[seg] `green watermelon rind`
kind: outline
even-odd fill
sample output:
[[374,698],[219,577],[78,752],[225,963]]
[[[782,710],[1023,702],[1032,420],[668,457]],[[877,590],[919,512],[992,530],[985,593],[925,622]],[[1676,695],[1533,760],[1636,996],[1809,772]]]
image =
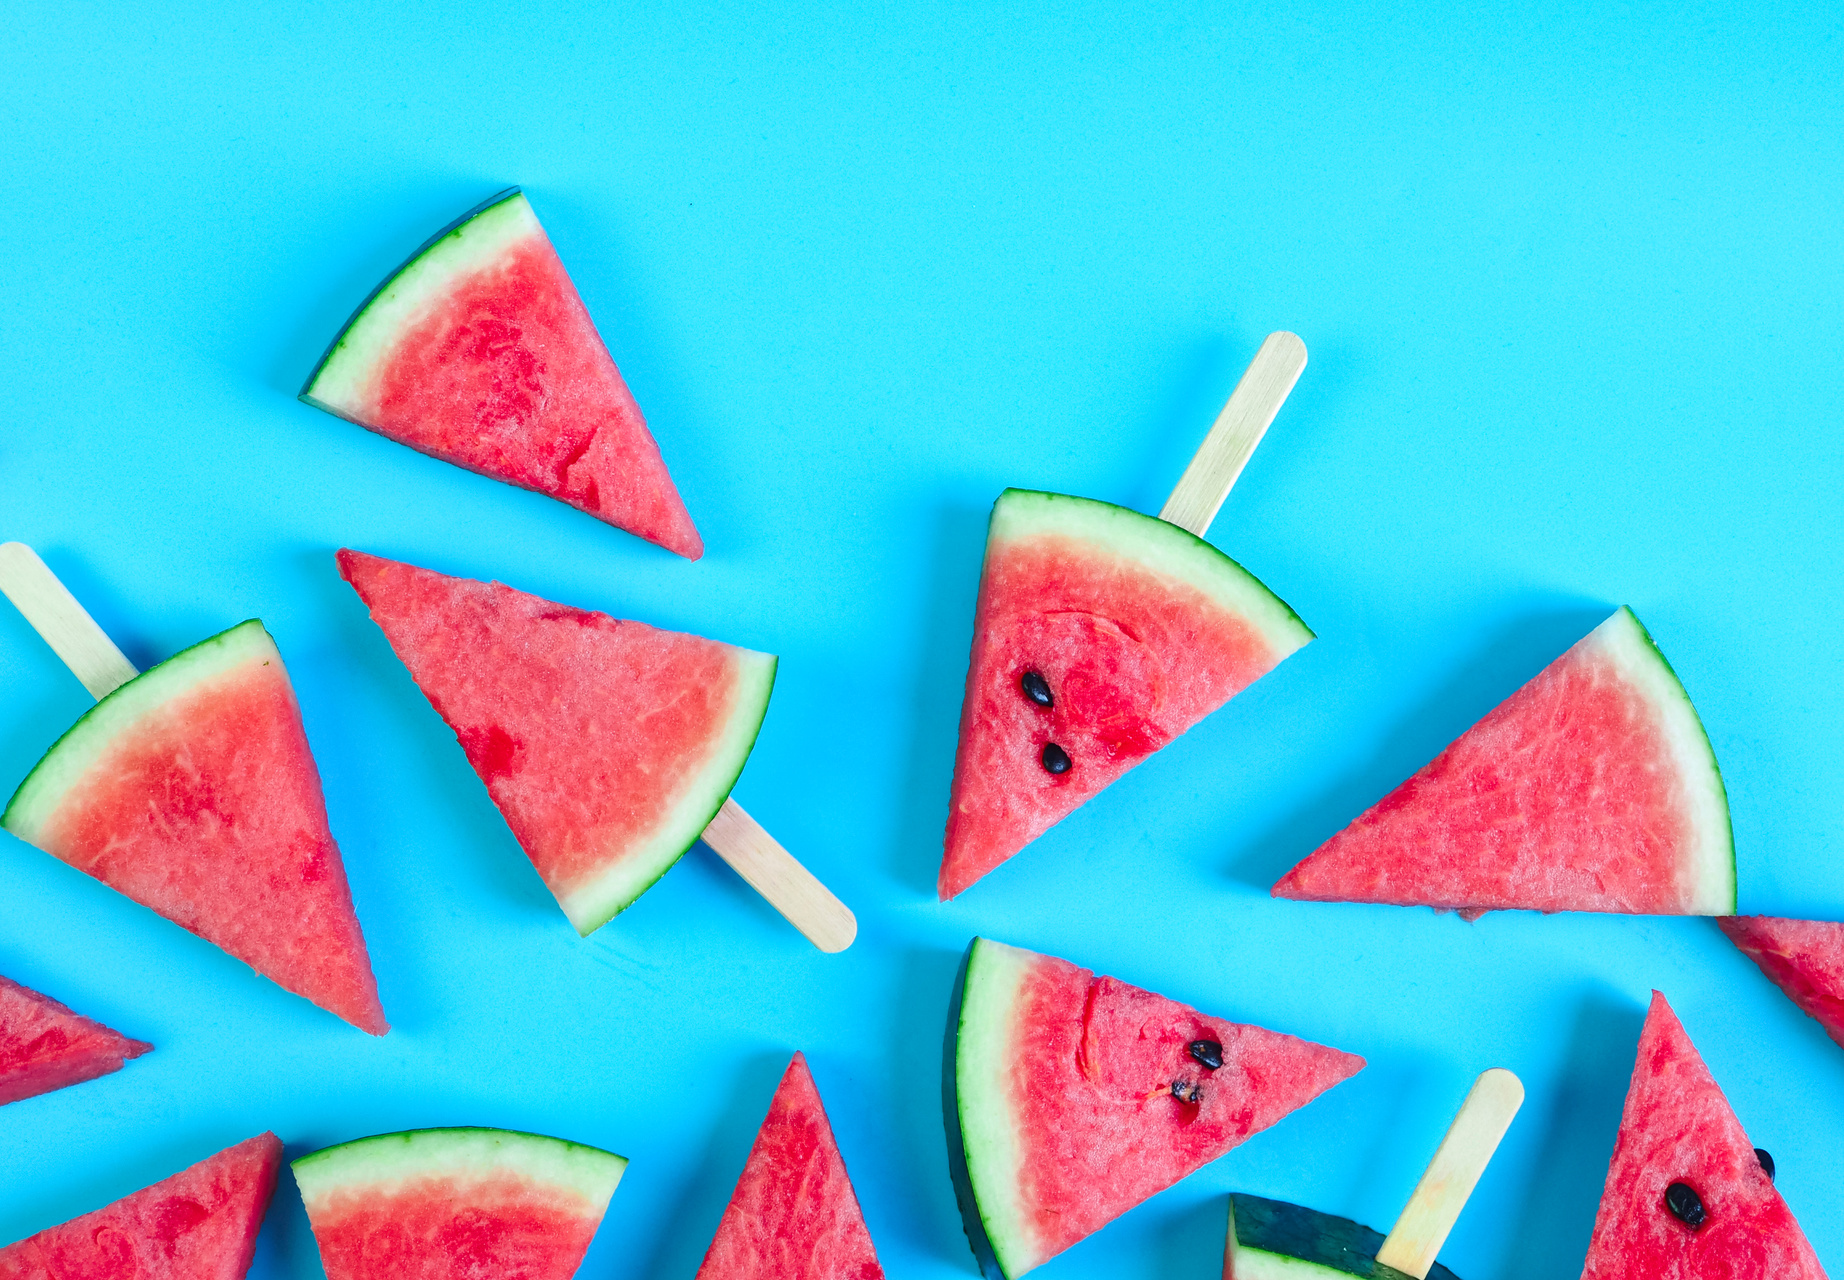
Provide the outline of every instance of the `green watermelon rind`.
[[[1386,1237],[1351,1220],[1283,1202],[1237,1192],[1230,1196],[1224,1276],[1239,1280],[1412,1280],[1407,1274],[1374,1260]],[[1426,1280],[1458,1280],[1448,1268],[1435,1262]]]
[[707,764],[652,833],[646,845],[627,853],[599,878],[558,897],[563,910],[581,936],[588,936],[633,903],[695,845],[732,791],[761,732],[779,663],[775,656],[740,649],[735,705]]
[[427,314],[432,303],[447,295],[455,281],[494,262],[510,244],[542,229],[519,187],[511,187],[474,206],[427,240],[367,296],[333,339],[298,394],[301,401],[363,426],[354,414],[364,401],[364,386],[408,330]]
[[360,1138],[314,1152],[291,1162],[296,1182],[310,1210],[332,1193],[355,1188],[387,1188],[425,1177],[465,1179],[471,1174],[500,1178],[509,1173],[534,1183],[569,1192],[581,1200],[585,1215],[601,1218],[629,1162],[623,1157],[591,1146],[548,1136],[487,1127],[461,1127],[415,1130]]
[[30,843],[38,844],[38,836],[70,791],[105,752],[149,714],[214,677],[252,660],[282,666],[281,655],[259,619],[249,619],[187,648],[106,694],[56,741],[19,786],[0,817],[0,826]]

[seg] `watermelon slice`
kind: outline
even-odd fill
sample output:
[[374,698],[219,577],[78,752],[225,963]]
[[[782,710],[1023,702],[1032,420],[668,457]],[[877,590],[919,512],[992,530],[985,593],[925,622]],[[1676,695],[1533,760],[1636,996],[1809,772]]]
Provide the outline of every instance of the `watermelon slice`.
[[334,340],[299,394],[302,400],[411,447],[476,472],[551,496],[694,560],[703,546],[642,416],[526,198],[515,188],[499,193],[436,234],[366,299]]
[[938,890],[943,901],[961,892],[1143,759],[1205,717],[1313,637],[1288,607],[1231,559],[1180,527],[1105,502],[1009,488],[994,504],[982,574]]
[[571,922],[585,937],[629,905],[695,843],[727,797],[753,745],[766,710],[777,663],[772,656],[549,602],[502,585],[459,578],[349,550],[340,550],[338,565],[428,699],[450,725],[518,840]]
[[1232,1023],[1058,959],[978,938],[968,948],[950,1013],[944,1070],[944,1106],[952,1173],[967,1235],[984,1272],[997,1280],[1013,1280],[1362,1069],[1362,1058],[1258,1027]]
[[796,1053],[785,1073],[698,1274],[698,1280],[882,1280],[884,1275],[804,1055]]
[[577,1271],[627,1164],[626,1159],[598,1149],[549,1137],[489,1128],[449,1128],[389,1134],[347,1142],[298,1159],[292,1165],[328,1280],[567,1280]]
[[1823,1270],[1773,1182],[1770,1163],[1751,1145],[1733,1111],[1663,996],[1655,991],[1639,1043],[1634,1070],[1582,1280],[1722,1280],[1758,1277],[1774,1280],[1824,1280]]
[[0,1249],[0,1280],[241,1280],[250,1268],[258,1232],[277,1181],[283,1146],[273,1133],[265,1133],[225,1150],[185,1170],[102,1208]]
[[1844,1047],[1844,924],[1839,923],[1756,916],[1739,916],[1720,919],[1717,923],[1728,937],[1806,1013],[1818,1021],[1834,1041]]
[[186,650],[110,692],[52,747],[18,789],[0,819],[0,826],[207,939],[279,984],[377,1036],[388,1031],[339,852],[329,830],[320,783],[281,656],[260,621],[252,619]]
[[1403,784],[1294,868],[1272,889],[1277,898],[1434,906],[1476,915],[1492,909],[1722,915],[1735,911],[1736,881],[1728,805],[1717,763],[1698,717],[1675,674],[1631,610],[1621,608]]
[[151,1050],[152,1045],[127,1038],[109,1028],[77,1014],[59,1002],[0,976],[0,1106],[119,1071],[127,1060]]
[[[1223,1280],[1341,1280],[1352,1276],[1368,1280],[1413,1280],[1406,1274],[1374,1259],[1386,1240],[1383,1235],[1351,1220],[1286,1203],[1236,1192],[1231,1196]],[[1448,1268],[1435,1262],[1424,1280],[1458,1280]]]

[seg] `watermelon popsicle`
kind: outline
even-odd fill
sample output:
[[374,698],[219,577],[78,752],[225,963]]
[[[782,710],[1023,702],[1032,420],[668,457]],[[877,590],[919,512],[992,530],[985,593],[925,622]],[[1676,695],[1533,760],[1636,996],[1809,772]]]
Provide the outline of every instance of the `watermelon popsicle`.
[[1513,1073],[1496,1067],[1481,1074],[1472,1087],[1401,1215],[1387,1237],[1348,1219],[1291,1204],[1236,1192],[1231,1195],[1223,1280],[1341,1280],[1348,1276],[1371,1280],[1457,1280],[1454,1274],[1434,1260],[1524,1099],[1523,1085]]

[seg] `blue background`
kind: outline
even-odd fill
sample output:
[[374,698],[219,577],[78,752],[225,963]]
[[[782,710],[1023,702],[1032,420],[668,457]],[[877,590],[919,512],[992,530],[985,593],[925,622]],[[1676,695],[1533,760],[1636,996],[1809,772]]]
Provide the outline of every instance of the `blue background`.
[[[1572,1276],[1585,1253],[1649,988],[1666,990],[1825,1261],[1844,1272],[1844,1055],[1705,920],[1434,913],[1271,902],[1269,883],[1624,601],[1649,625],[1696,699],[1730,786],[1745,911],[1844,918],[1841,814],[1844,268],[1844,22],[1836,5],[1603,4],[1273,7],[673,4],[24,5],[0,34],[1,537],[28,540],[142,666],[252,614],[275,633],[297,686],[394,1033],[373,1041],[32,848],[0,836],[0,970],[159,1048],[113,1077],[0,1110],[0,1241],[86,1211],[266,1127],[296,1155],[354,1135],[451,1122],[529,1128],[606,1146],[633,1159],[582,1275],[690,1280],[791,1050],[808,1051],[881,1255],[893,1276],[970,1277],[938,1123],[939,1041],[956,956],[974,931],[1060,955],[1206,1008],[1365,1054],[1364,1073],[1043,1268],[1044,1279],[1217,1276],[1226,1191],[1248,1188],[1388,1226],[1474,1073],[1496,1063],[1523,1075],[1530,1098],[1443,1256],[1465,1278]],[[1010,483],[1158,508],[1264,333],[1303,334],[1312,364],[1213,528],[1213,538],[1290,601],[1322,638],[948,907],[932,893],[987,506]],[[702,847],[614,924],[579,942],[530,869],[454,743],[333,570],[341,543],[782,654],[776,698],[737,797],[858,911],[861,941],[840,957],[817,954]],[[710,551],[693,565],[551,501],[448,467],[295,402],[294,390],[353,304],[431,230],[506,184],[523,183],[649,419]],[[0,793],[89,702],[15,614],[0,608]],[[300,1199],[284,1177],[252,1275],[320,1274]]]

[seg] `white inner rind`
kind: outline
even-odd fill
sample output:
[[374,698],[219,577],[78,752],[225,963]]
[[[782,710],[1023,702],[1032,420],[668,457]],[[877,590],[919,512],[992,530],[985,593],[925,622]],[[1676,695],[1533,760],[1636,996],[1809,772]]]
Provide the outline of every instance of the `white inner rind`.
[[375,401],[374,379],[403,335],[422,321],[451,291],[457,280],[478,272],[503,257],[513,245],[529,237],[544,234],[524,195],[519,193],[486,208],[427,247],[393,276],[348,324],[301,397],[310,403],[349,418],[361,413]]
[[1351,1273],[1296,1258],[1263,1250],[1234,1246],[1232,1237],[1230,1255],[1226,1260],[1224,1280],[1351,1280]]
[[1682,684],[1631,610],[1623,606],[1584,640],[1583,645],[1613,665],[1654,710],[1682,788],[1680,797],[1690,830],[1691,846],[1678,868],[1679,886],[1685,914],[1730,915],[1736,911],[1736,877],[1730,813],[1719,768],[1704,728]]
[[685,785],[680,796],[649,835],[599,876],[559,896],[560,906],[579,933],[585,937],[633,902],[697,841],[734,786],[760,730],[774,682],[777,660],[774,656],[740,649],[735,650],[735,680],[731,713],[702,768]]
[[627,1159],[602,1150],[546,1136],[494,1129],[459,1128],[412,1131],[356,1140],[304,1156],[291,1165],[310,1216],[334,1193],[357,1189],[383,1196],[418,1181],[434,1178],[453,1183],[463,1195],[467,1186],[510,1176],[570,1194],[581,1202],[583,1215],[600,1219],[625,1170]]
[[8,806],[0,825],[28,842],[36,844],[45,825],[68,795],[116,740],[167,703],[241,665],[268,662],[281,669],[281,656],[259,620],[251,619],[179,653],[108,694],[50,749],[19,789]]
[[1025,978],[1039,957],[1034,953],[982,938],[975,940],[968,963],[956,1036],[955,1072],[957,1109],[964,1155],[975,1202],[993,1251],[1007,1276],[1017,1276],[1042,1260],[1024,1222],[1019,1201],[1019,1150],[1010,1093],[1010,1075],[1016,999]]

